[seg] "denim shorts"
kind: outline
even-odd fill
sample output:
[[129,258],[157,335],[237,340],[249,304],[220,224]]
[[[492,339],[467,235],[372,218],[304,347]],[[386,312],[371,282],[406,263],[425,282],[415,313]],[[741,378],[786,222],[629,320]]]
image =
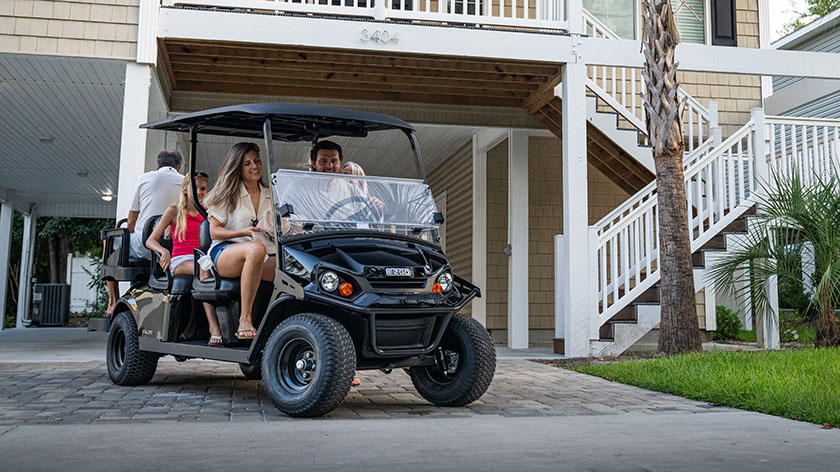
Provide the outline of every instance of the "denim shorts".
[[209,255],[214,265],[214,266],[218,267],[217,262],[219,256],[224,249],[235,243],[228,241],[220,243],[212,248]]

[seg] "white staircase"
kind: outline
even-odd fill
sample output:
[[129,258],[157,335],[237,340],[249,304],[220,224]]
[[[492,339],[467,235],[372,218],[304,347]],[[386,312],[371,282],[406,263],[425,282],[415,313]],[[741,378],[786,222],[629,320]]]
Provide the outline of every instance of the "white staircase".
[[[795,168],[801,173],[806,184],[818,177],[825,178],[840,169],[840,120],[820,120],[784,117],[765,117],[762,110],[756,109],[746,125],[717,146],[697,149],[686,157],[685,183],[694,267],[695,292],[706,288],[706,307],[707,329],[714,326],[714,295],[706,280],[705,269],[726,252],[742,245],[750,228],[750,213],[754,212],[756,197],[775,174],[779,178],[789,178]],[[590,288],[593,311],[590,321],[590,353],[594,356],[613,356],[624,352],[659,322],[658,205],[655,181],[590,228],[590,263],[596,274]]]

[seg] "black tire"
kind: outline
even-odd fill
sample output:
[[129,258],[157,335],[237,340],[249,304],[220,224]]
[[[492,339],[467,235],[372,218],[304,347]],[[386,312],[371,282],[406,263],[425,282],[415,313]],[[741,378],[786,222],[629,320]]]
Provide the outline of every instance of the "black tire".
[[487,390],[494,376],[496,363],[495,350],[491,339],[485,328],[475,320],[459,315],[453,315],[442,338],[440,345],[450,367],[445,373],[438,365],[431,366],[413,367],[409,369],[409,375],[418,393],[425,399],[438,406],[464,406],[478,399]]
[[258,363],[254,364],[250,364],[240,363],[239,366],[241,371],[247,380],[261,380],[262,378],[261,365]]
[[146,384],[152,379],[155,373],[159,358],[157,354],[139,350],[138,328],[132,315],[128,311],[116,314],[109,331],[106,355],[109,376],[113,383],[122,386],[133,386]]
[[293,316],[281,323],[270,336],[262,355],[262,376],[265,393],[279,410],[293,417],[314,417],[323,415],[335,409],[343,400],[351,388],[356,366],[355,349],[351,338],[346,329],[337,321],[320,314],[305,313]]

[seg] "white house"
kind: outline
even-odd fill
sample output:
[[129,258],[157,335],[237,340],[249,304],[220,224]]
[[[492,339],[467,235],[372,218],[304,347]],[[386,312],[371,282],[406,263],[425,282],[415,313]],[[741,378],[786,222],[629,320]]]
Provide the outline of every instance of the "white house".
[[[616,354],[655,337],[658,320],[658,252],[656,187],[641,105],[640,1],[636,0],[388,0],[73,0],[41,1],[14,0],[0,5],[0,99],[3,115],[0,236],[8,234],[7,214],[13,209],[27,213],[30,231],[36,215],[124,216],[134,177],[152,168],[152,159],[162,147],[182,146],[184,137],[144,131],[137,125],[172,114],[243,102],[274,101],[327,104],[393,114],[417,125],[429,172],[429,184],[447,209],[446,248],[456,271],[482,288],[484,296],[471,304],[470,314],[488,328],[496,341],[517,349],[562,339],[567,356]],[[794,76],[815,79],[840,79],[840,56],[831,53],[782,51],[769,48],[769,0],[673,0],[682,42],[677,51],[686,106],[682,117],[686,144],[686,178],[700,326],[706,331],[714,329],[714,295],[703,278],[704,249],[723,249],[729,233],[743,229],[743,215],[753,211],[752,194],[769,168],[806,155],[815,164],[837,160],[838,121],[822,121],[818,132],[800,140],[802,123],[764,114],[763,98],[770,94],[771,76]],[[222,138],[200,144],[198,152],[219,163],[231,142]],[[371,165],[387,156],[387,143],[356,153]]]

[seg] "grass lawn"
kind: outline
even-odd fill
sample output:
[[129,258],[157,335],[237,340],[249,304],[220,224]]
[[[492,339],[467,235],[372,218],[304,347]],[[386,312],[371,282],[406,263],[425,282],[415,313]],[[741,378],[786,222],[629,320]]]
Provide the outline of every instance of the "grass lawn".
[[669,393],[684,397],[738,408],[840,427],[840,349],[809,349],[786,351],[738,352],[718,352],[639,360],[627,360],[609,364],[572,366],[573,370],[657,391]]

